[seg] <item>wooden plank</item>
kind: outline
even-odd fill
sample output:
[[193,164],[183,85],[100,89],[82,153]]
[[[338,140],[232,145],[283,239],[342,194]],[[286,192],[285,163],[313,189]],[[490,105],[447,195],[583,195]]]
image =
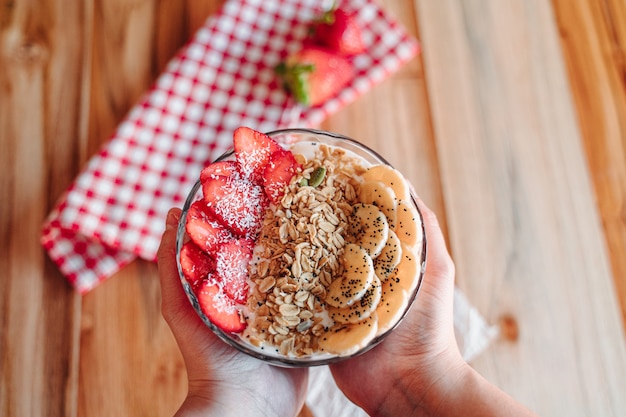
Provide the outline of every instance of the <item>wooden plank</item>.
[[[413,185],[416,191],[428,206],[437,214],[443,230],[447,230],[443,198],[441,191],[440,176],[432,128],[431,116],[421,56],[417,56],[398,72],[322,123],[321,128],[349,136],[376,150],[393,165],[402,171]],[[383,9],[402,24],[414,36],[419,37],[415,4],[409,0],[382,0],[378,2]]]
[[[155,265],[138,260],[85,296],[81,328],[80,385],[77,414],[93,416],[103,415],[171,416],[178,407],[186,394],[186,373],[182,357],[171,333],[160,312],[160,291]],[[95,2],[93,65],[90,82],[91,92],[88,153],[93,153],[105,142],[128,111],[149,88],[168,61],[204,21],[208,15],[219,7],[220,1],[158,2],[129,2],[125,0]]]
[[155,265],[139,261],[131,264],[85,297],[81,327],[81,358],[78,415],[93,416],[122,415],[145,416],[172,416],[186,394],[186,374],[183,361],[172,335],[160,312],[160,292]]
[[402,171],[413,185],[416,191],[431,209],[437,212],[445,228],[445,221],[438,169],[425,94],[425,90],[420,85],[415,78],[406,78],[398,76],[385,81],[385,88],[375,88],[357,101],[331,117],[322,124],[322,128],[344,134],[362,142],[378,152],[393,165]]
[[156,38],[155,53],[156,69],[162,69],[181,46],[191,39],[196,32],[205,22],[207,17],[217,12],[225,0],[188,0],[184,2],[159,2],[157,10],[157,20],[155,24]]
[[[429,207],[437,214],[445,232],[446,222],[440,184],[438,163],[432,130],[430,110],[424,77],[421,56],[418,55],[395,74],[331,117],[322,124],[322,128],[344,134],[362,142],[376,150],[393,165],[402,171],[413,185],[416,191]],[[414,36],[418,37],[416,12],[412,1],[403,1],[387,0],[379,3],[387,13],[395,19]]]
[[113,1],[94,1],[93,29],[91,53],[90,94],[88,127],[88,145],[84,151],[88,159],[94,155],[109,137],[126,114],[152,84],[158,73],[155,63],[154,44],[155,35],[156,1],[136,1],[117,0]]
[[481,373],[542,415],[619,415],[626,407],[622,389],[626,384],[626,352],[623,330],[600,225],[563,64],[555,21],[549,3],[531,0],[446,0],[437,2],[417,0],[427,80],[451,242],[460,287],[492,323],[505,318],[519,329],[515,340],[500,340],[473,364]]
[[618,0],[606,0],[602,1],[584,0],[567,1],[553,0],[555,14],[580,128],[608,247],[617,295],[621,305],[622,321],[626,325],[626,209],[626,13],[626,3]]
[[[86,46],[82,35],[88,8],[81,3],[69,4],[51,0],[40,2],[12,2],[2,6],[0,21],[0,148],[0,165],[3,169],[0,179],[1,211],[0,234],[0,267],[4,275],[0,282],[0,379],[0,414],[4,416],[48,415],[74,415],[77,380],[77,347],[80,300],[45,256],[39,242],[41,223],[62,190],[72,180],[77,166],[74,144],[81,134],[80,109],[84,95],[80,81],[84,76],[83,52]],[[54,30],[61,20],[65,26],[65,31]],[[67,83],[66,73],[73,74],[75,82]]]

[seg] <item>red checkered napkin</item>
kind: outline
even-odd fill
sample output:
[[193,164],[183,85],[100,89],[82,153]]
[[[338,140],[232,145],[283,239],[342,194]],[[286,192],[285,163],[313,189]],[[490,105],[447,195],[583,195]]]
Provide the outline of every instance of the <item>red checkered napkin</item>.
[[341,7],[358,12],[358,20],[362,25],[367,51],[353,59],[357,74],[353,81],[335,97],[318,107],[301,109],[281,88],[272,69],[290,53],[299,49],[307,33],[307,26],[320,12],[324,2],[317,0],[232,0],[225,3],[219,13],[211,16],[193,38],[171,61],[153,87],[131,111],[99,153],[93,157],[47,218],[43,229],[42,244],[63,273],[79,292],[85,293],[137,257],[154,261],[164,226],[164,219],[169,208],[181,205],[203,166],[230,148],[234,129],[243,125],[263,131],[284,127],[317,125],[327,116],[353,100],[387,77],[417,53],[418,44],[371,0],[344,0]]

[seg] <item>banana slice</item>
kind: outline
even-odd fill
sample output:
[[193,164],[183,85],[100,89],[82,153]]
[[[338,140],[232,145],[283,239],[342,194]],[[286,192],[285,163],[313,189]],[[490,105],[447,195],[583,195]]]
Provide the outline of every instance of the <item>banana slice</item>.
[[349,306],[363,297],[372,284],[374,277],[374,271],[373,262],[366,250],[355,244],[349,243],[344,247],[343,258],[344,271],[343,276],[337,278],[329,285],[325,302],[331,306],[339,308],[344,308]]
[[401,242],[396,233],[391,230],[389,230],[387,241],[379,256],[374,259],[375,274],[384,282],[393,271],[400,262],[402,253]]
[[382,296],[382,285],[380,279],[374,275],[373,283],[362,298],[346,308],[338,308],[330,307],[328,310],[330,316],[335,322],[344,324],[349,323],[358,323],[369,317],[377,308]]
[[386,216],[373,204],[356,203],[353,207],[353,211],[349,218],[349,225],[347,241],[354,243],[365,249],[372,258],[376,258],[382,251],[388,239],[389,229]]
[[381,300],[377,307],[376,312],[378,319],[378,334],[382,334],[393,327],[401,317],[408,305],[408,297],[405,291],[400,287],[398,283],[392,280],[387,280],[382,285],[382,295]]
[[376,311],[361,323],[353,324],[342,324],[331,327],[324,335],[319,338],[319,346],[321,350],[332,354],[349,355],[357,351],[366,345],[376,336],[378,329]]
[[375,165],[367,169],[367,170],[363,175],[364,180],[371,181],[379,181],[390,187],[394,192],[397,199],[406,200],[410,199],[410,193],[408,185],[403,175],[396,169],[388,165],[380,164],[382,165]]
[[401,241],[408,246],[415,247],[422,241],[422,230],[420,218],[417,210],[410,200],[399,200],[397,206],[397,221],[394,230]]
[[404,290],[409,294],[412,294],[417,285],[420,272],[420,267],[417,259],[415,250],[405,244],[401,244],[402,252],[401,260],[392,274],[389,275],[387,281],[391,280],[396,283],[396,286]]
[[359,185],[358,196],[360,202],[377,206],[386,216],[390,228],[395,229],[397,214],[397,200],[393,190],[382,182],[369,180],[363,182]]

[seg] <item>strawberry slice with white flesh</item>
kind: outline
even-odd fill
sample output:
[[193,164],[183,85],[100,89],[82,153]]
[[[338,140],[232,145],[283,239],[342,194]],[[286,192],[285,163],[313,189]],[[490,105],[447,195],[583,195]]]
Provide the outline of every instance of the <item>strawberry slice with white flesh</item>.
[[275,204],[279,204],[284,195],[286,186],[289,185],[290,181],[300,167],[292,152],[282,149],[271,154],[270,159],[263,173],[263,184],[267,197]]
[[205,200],[198,200],[191,205],[188,211],[186,219],[186,230],[191,240],[205,252],[211,252],[216,250],[220,244],[236,239],[235,237],[223,224],[218,221],[209,209]]
[[247,283],[248,271],[248,265],[251,259],[254,246],[254,241],[249,239],[240,239],[222,244],[215,253],[215,272],[216,280],[228,296],[236,302],[242,304],[246,302],[248,294],[249,287]]
[[207,166],[201,171],[200,178],[201,183],[214,178],[218,176],[223,176],[228,177],[234,175],[238,175],[239,171],[237,162],[233,161],[219,161],[211,164]]
[[244,330],[247,324],[240,319],[240,313],[241,307],[223,291],[221,287],[212,279],[203,280],[196,293],[200,307],[209,320],[216,326],[225,332],[234,333],[238,333]]
[[194,243],[191,241],[187,241],[182,247],[180,253],[180,262],[183,274],[191,286],[196,289],[202,280],[206,279],[215,269],[216,261]]
[[228,177],[218,176],[207,179],[202,185],[203,193],[208,209],[221,224],[240,237],[253,237],[258,231],[262,223],[265,209],[269,204],[262,187],[236,175],[232,175]]
[[292,152],[281,147],[275,140],[264,134],[242,126],[236,130],[234,136],[234,148],[235,160],[215,162],[202,170],[200,177],[204,199],[192,203],[187,214],[186,231],[191,240],[181,249],[181,267],[185,276],[192,285],[203,312],[219,328],[227,332],[242,332],[246,326],[241,317],[241,310],[247,301],[249,292],[248,267],[252,257],[257,235],[263,223],[265,212],[271,202],[279,204],[289,183],[301,167]]
[[265,134],[246,127],[241,127],[235,130],[233,138],[233,144],[235,156],[240,172],[244,178],[247,178],[256,183],[260,184],[263,172],[270,159],[270,154],[283,148],[274,140]]

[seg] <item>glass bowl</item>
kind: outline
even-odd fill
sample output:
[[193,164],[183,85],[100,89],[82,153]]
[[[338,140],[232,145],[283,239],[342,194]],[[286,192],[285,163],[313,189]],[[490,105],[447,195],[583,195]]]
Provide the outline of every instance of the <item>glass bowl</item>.
[[[368,351],[386,338],[397,326],[402,320],[415,300],[421,286],[426,266],[426,239],[422,215],[417,206],[412,189],[410,193],[410,203],[418,213],[422,237],[415,250],[417,265],[416,283],[406,298],[406,306],[398,317],[397,321],[357,350],[344,354],[315,353],[307,356],[281,355],[276,348],[258,348],[238,334],[232,334],[222,330],[211,322],[201,309],[197,297],[182,271],[180,260],[180,253],[182,246],[188,239],[185,226],[188,211],[192,203],[203,198],[201,184],[199,179],[194,185],[188,195],[184,204],[177,231],[176,257],[180,279],[186,293],[194,309],[206,325],[222,340],[233,347],[246,354],[271,364],[286,367],[303,367],[325,365],[350,358]],[[339,134],[319,130],[294,128],[272,131],[267,134],[279,143],[288,148],[297,144],[307,145],[311,143],[322,144],[342,149],[362,159],[365,166],[383,164],[391,166],[381,155],[355,140]],[[234,153],[232,149],[219,157],[216,161],[234,160]]]

